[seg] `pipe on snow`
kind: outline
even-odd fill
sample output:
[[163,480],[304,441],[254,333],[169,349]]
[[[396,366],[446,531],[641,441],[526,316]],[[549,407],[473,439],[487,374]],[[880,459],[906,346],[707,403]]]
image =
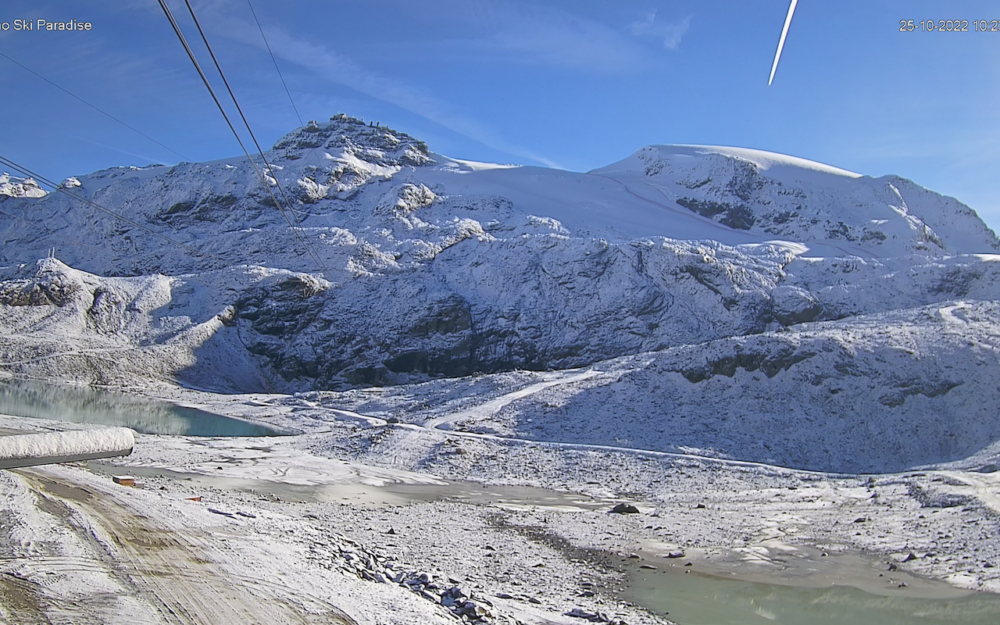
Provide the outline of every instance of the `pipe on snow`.
[[134,446],[134,433],[131,429],[122,427],[72,431],[4,436],[0,436],[0,469],[6,469],[39,465],[80,461],[117,456],[126,456],[131,454]]

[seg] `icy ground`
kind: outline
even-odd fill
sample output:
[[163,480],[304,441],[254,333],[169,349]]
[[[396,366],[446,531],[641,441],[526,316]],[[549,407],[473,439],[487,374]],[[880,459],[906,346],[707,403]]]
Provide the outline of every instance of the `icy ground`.
[[[270,622],[441,623],[454,622],[451,588],[459,588],[485,622],[576,623],[573,609],[635,624],[667,621],[629,604],[622,591],[639,566],[661,573],[690,563],[691,570],[781,583],[854,585],[874,592],[946,597],[955,594],[932,579],[960,588],[1000,592],[997,488],[996,453],[963,465],[876,475],[834,475],[681,454],[642,452],[620,448],[527,441],[453,429],[472,414],[482,419],[513,402],[589,379],[584,371],[565,374],[511,374],[478,405],[427,415],[417,423],[391,423],[387,412],[359,413],[359,400],[390,406],[430,400],[436,393],[418,389],[370,392],[367,398],[336,394],[226,396],[166,388],[153,391],[159,396],[300,431],[298,436],[273,439],[217,439],[140,435],[130,458],[4,473],[5,586],[23,602],[4,602],[5,618],[18,623],[27,615],[88,615],[104,622],[232,622],[241,618]],[[0,428],[67,428],[62,423],[3,417]],[[857,552],[868,554],[831,579],[823,565]],[[114,485],[109,475],[134,475],[142,488],[134,490]],[[621,501],[637,505],[639,514],[618,515],[608,512]]]

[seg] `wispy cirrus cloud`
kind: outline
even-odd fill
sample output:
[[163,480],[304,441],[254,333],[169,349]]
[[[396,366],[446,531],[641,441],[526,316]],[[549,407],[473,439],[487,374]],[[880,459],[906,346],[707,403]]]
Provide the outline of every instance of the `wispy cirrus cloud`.
[[630,33],[639,38],[654,38],[662,41],[664,48],[671,50],[675,50],[679,47],[684,36],[690,28],[692,17],[688,16],[681,20],[673,22],[666,22],[657,19],[657,11],[653,10],[647,14],[645,18],[629,25],[628,29]]
[[568,8],[553,6],[560,3],[536,3],[513,0],[436,0],[430,7],[413,2],[396,7],[395,15],[410,20],[414,29],[433,34],[425,37],[411,35],[399,45],[430,58],[446,59],[450,56],[480,62],[501,64],[509,63],[619,75],[623,72],[641,71],[653,62],[647,48],[631,37],[622,24],[615,23],[617,16],[606,19],[574,9],[572,2],[563,2]]
[[624,71],[640,69],[645,63],[645,52],[620,31],[595,20],[554,8],[519,3],[490,11],[492,22],[487,24],[483,36],[473,43],[474,47],[492,52],[497,59],[560,67],[618,73]]
[[[392,104],[426,119],[467,138],[507,154],[555,168],[561,168],[558,164],[545,157],[510,143],[468,116],[455,106],[405,81],[367,69],[349,57],[340,53],[325,45],[308,41],[278,28],[270,28],[267,34],[272,50],[279,58],[303,68],[328,81],[345,86],[372,98]],[[231,24],[226,34],[231,38],[260,49],[264,46],[258,32],[248,24]]]

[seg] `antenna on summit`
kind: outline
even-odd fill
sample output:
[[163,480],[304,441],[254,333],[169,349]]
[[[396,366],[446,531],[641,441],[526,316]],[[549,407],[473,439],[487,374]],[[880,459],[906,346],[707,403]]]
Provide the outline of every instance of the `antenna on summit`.
[[768,86],[772,84],[787,35],[794,13],[798,0],[791,0],[791,1],[781,34],[769,77]]

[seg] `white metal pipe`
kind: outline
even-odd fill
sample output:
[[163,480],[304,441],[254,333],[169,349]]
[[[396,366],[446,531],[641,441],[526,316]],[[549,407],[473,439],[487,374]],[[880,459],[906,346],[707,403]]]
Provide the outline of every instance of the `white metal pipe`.
[[117,456],[125,456],[131,454],[134,446],[134,433],[131,429],[122,427],[6,436],[0,436],[0,469],[6,469],[38,465],[80,461]]

